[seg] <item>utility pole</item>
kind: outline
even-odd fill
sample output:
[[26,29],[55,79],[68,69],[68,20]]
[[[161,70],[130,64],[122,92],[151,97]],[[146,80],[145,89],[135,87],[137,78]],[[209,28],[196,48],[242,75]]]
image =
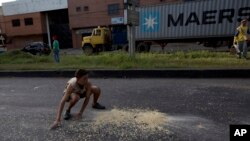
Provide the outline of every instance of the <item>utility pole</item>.
[[46,20],[46,26],[48,39],[48,44],[52,50],[51,38],[50,33],[50,29],[49,22],[48,13],[45,14]]
[[5,39],[3,35],[2,36],[2,31],[0,27],[0,38],[1,44],[0,42],[0,47],[5,47],[4,41]]
[[139,5],[139,1],[137,0],[124,0],[125,9],[124,12],[124,24],[128,25],[127,26],[128,40],[130,42],[128,43],[129,49],[128,49],[130,57],[134,57],[135,55],[135,26],[138,26],[139,24],[139,13],[140,12],[136,11],[136,7],[140,6]]

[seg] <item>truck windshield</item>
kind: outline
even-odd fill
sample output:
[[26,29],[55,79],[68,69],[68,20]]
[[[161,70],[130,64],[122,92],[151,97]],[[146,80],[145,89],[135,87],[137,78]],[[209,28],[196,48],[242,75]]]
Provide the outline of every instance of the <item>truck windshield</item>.
[[101,36],[101,30],[99,29],[95,29],[97,30],[94,30],[93,36]]

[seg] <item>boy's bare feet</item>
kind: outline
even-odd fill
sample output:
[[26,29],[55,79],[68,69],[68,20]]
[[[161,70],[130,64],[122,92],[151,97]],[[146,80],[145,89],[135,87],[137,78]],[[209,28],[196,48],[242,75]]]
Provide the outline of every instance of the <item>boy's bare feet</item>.
[[56,121],[51,125],[50,130],[53,130],[59,127],[60,127],[60,122]]

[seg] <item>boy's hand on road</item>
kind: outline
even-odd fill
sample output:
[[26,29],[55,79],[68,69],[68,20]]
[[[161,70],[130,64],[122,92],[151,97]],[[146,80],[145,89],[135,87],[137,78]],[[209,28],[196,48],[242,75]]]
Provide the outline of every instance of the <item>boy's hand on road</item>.
[[60,122],[56,121],[53,121],[55,122],[51,125],[50,130],[53,130],[60,126]]

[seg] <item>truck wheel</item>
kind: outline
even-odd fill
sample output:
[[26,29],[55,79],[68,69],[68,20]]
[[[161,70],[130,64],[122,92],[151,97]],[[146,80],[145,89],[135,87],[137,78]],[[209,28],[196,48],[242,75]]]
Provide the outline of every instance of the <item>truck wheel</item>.
[[106,46],[105,44],[105,51],[112,51],[113,49],[111,44],[107,44]]
[[84,54],[89,55],[91,55],[93,52],[93,48],[90,46],[85,46],[81,49],[83,49]]
[[136,48],[136,51],[139,52],[149,52],[150,48],[149,50],[149,45],[148,45],[145,43],[139,43]]

